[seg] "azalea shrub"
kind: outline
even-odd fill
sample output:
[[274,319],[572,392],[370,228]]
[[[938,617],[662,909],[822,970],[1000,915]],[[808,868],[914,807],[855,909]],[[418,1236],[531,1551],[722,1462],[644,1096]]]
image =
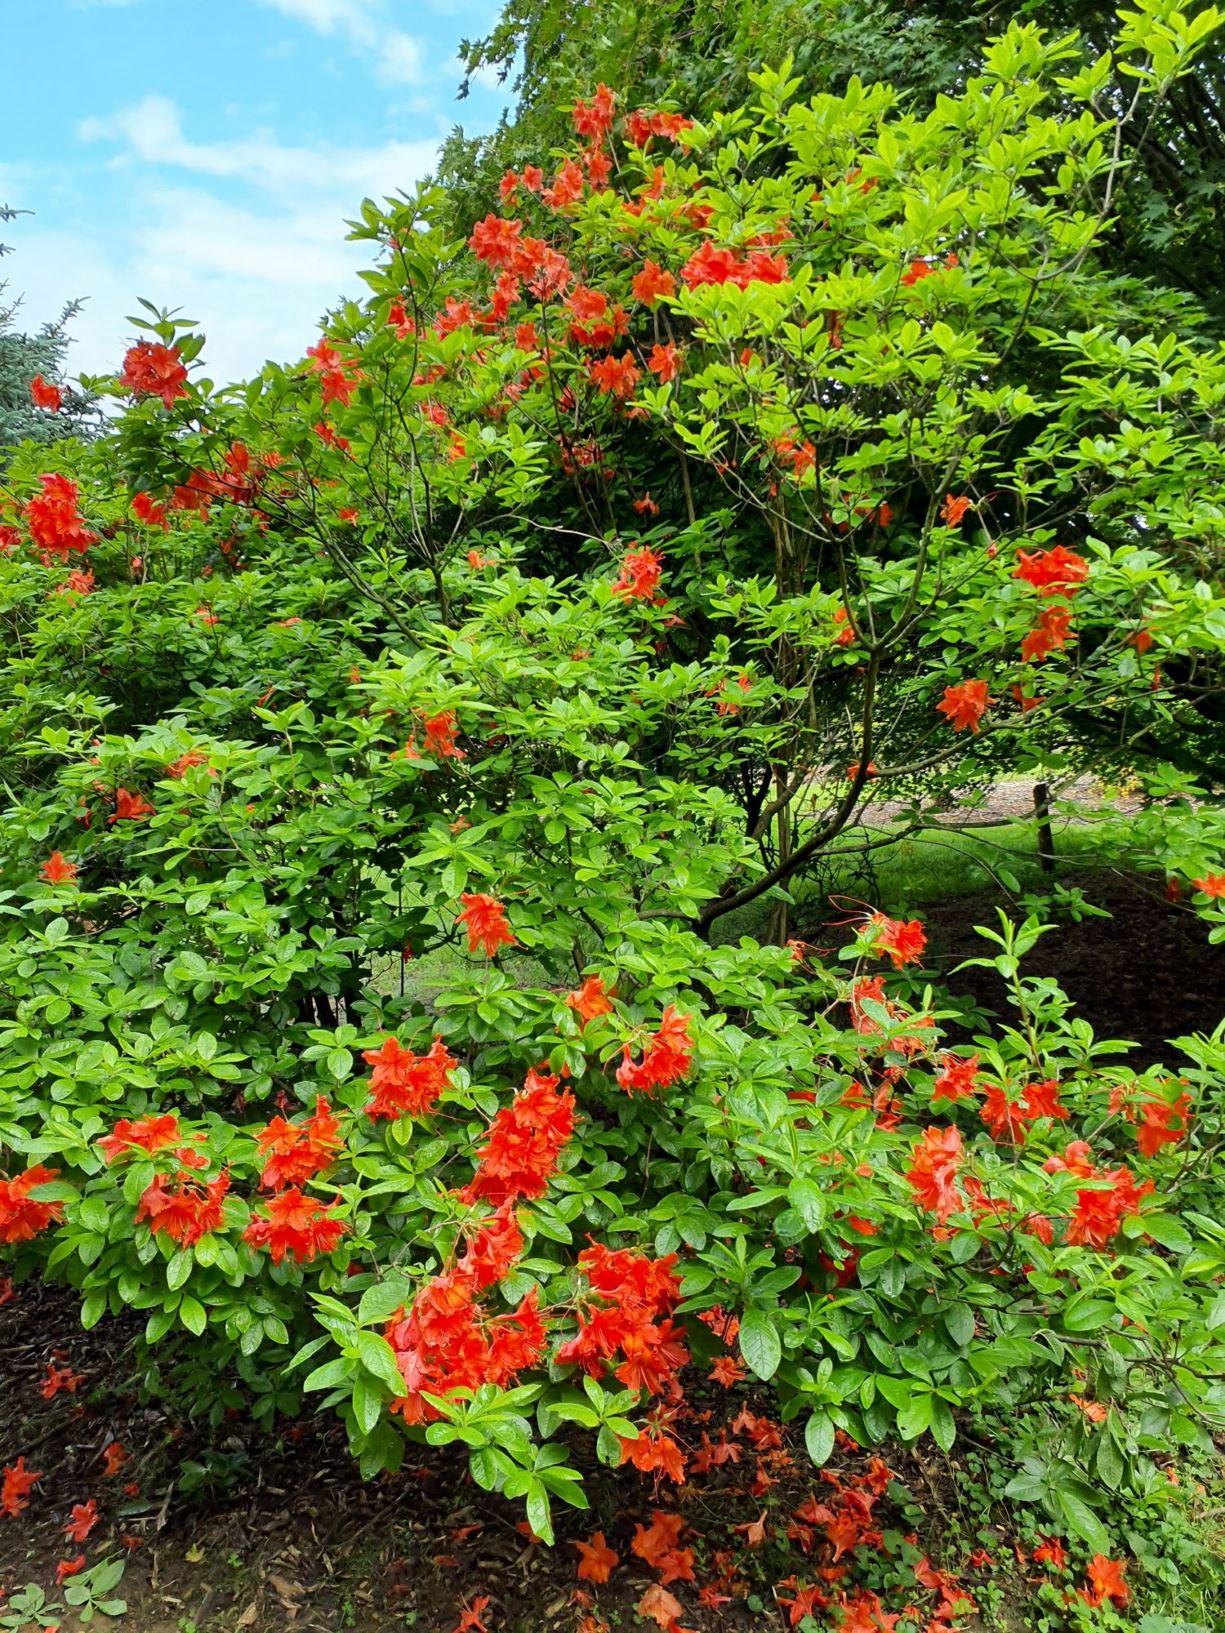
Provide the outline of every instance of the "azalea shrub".
[[[222,390],[199,373],[204,338],[152,307],[108,388],[121,410],[97,443],[17,452],[2,489],[0,748],[8,800],[0,923],[0,1241],[11,1267],[78,1287],[85,1325],[139,1311],[144,1387],[216,1414],[244,1405],[267,1424],[310,1403],[340,1412],[365,1472],[397,1467],[407,1441],[463,1444],[478,1484],[524,1501],[535,1533],[550,1538],[552,1502],[586,1503],[570,1446],[590,1434],[600,1459],[678,1484],[699,1458],[680,1411],[696,1369],[771,1384],[820,1465],[840,1431],[864,1446],[931,1436],[945,1450],[983,1412],[1039,1414],[1059,1455],[1012,1490],[1101,1550],[1101,1501],[1171,1444],[1202,1448],[1225,1414],[1219,1037],[1184,1039],[1185,1070],[1133,1065],[1025,965],[1045,925],[1018,915],[984,927],[982,955],[1005,979],[1011,1008],[972,1038],[926,970],[924,925],[856,905],[829,946],[795,937],[793,889],[831,848],[871,844],[857,820],[880,797],[923,805],[1011,771],[1127,770],[1148,788],[1143,853],[1207,917],[1225,923],[1225,840],[1215,788],[1225,593],[1219,580],[1222,360],[1182,300],[1113,273],[1102,249],[1121,172],[1105,62],[1064,74],[1073,46],[1014,26],[963,92],[916,118],[883,86],[798,104],[786,72],[759,74],[756,104],[716,115],[620,108],[604,86],[572,109],[578,151],[506,176],[503,207],[457,246],[432,225],[430,197],[365,205],[354,235],[376,247],[368,300],[339,310],[299,363]],[[1157,5],[1165,34],[1122,23],[1118,58],[1157,99],[1188,69],[1205,29]]]

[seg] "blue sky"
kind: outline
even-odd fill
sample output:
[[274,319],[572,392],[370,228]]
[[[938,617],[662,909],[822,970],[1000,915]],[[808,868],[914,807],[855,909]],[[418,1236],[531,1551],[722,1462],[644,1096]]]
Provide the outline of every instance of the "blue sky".
[[491,130],[508,98],[507,88],[477,83],[466,101],[456,102],[458,40],[483,34],[499,13],[498,0],[3,0],[6,70],[0,108],[0,201],[37,212],[4,226],[0,238],[14,248],[0,270],[25,297],[24,327],[55,314],[70,296],[89,297],[83,316],[74,323],[69,372],[111,372],[132,333],[124,321],[140,296],[198,319],[209,338],[204,358],[215,380],[241,378],[269,358],[300,357],[323,311],[343,293],[361,293],[357,272],[370,248],[344,244],[344,222],[363,198],[411,188],[431,167],[439,140],[458,122],[470,133]]

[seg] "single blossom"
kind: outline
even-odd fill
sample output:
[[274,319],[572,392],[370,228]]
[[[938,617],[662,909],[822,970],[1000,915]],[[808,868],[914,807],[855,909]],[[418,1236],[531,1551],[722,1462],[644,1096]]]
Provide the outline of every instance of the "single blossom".
[[657,376],[662,384],[666,384],[678,377],[681,372],[681,358],[674,344],[655,344],[647,359],[648,370]]
[[63,395],[59,386],[46,381],[40,372],[31,380],[30,391],[31,400],[35,407],[57,414],[62,409]]
[[901,969],[906,965],[920,958],[927,944],[927,939],[920,920],[904,921],[894,920],[881,913],[873,913],[866,926],[871,935],[876,950],[888,955],[896,969]]
[[969,728],[975,735],[979,730],[980,722],[987,709],[994,700],[989,697],[987,683],[976,678],[946,688],[941,702],[937,704],[937,710],[946,716],[956,732]]
[[43,1476],[42,1472],[27,1469],[24,1455],[17,1458],[15,1463],[4,1467],[0,1488],[0,1512],[10,1517],[15,1517],[28,1507],[28,1494]]
[[576,1573],[580,1580],[603,1584],[608,1581],[612,1571],[619,1563],[619,1555],[607,1545],[604,1531],[596,1531],[588,1542],[577,1541],[573,1544],[579,1550],[580,1558]]
[[485,893],[465,894],[461,895],[461,909],[456,922],[465,926],[468,938],[468,951],[473,952],[481,951],[488,957],[495,957],[500,947],[517,945],[516,939],[510,929],[504,905]]
[[584,1024],[602,1015],[612,1013],[614,1005],[601,976],[597,975],[588,976],[579,988],[566,994],[565,1004],[577,1013]]
[[61,851],[55,850],[43,864],[40,870],[40,877],[44,882],[54,885],[70,883],[77,879],[78,869],[76,864],[66,859]]
[[62,1528],[65,1536],[74,1541],[81,1542],[85,1540],[100,1520],[95,1499],[91,1498],[84,1503],[72,1505],[70,1520]]
[[115,810],[108,820],[109,825],[125,820],[134,821],[141,820],[155,814],[155,807],[146,801],[139,792],[134,793],[121,786],[115,790]]

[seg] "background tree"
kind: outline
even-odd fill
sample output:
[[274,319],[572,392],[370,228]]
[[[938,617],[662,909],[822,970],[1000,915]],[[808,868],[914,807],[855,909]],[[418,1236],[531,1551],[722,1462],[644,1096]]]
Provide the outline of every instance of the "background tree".
[[[33,334],[17,326],[22,297],[11,295],[8,281],[0,281],[0,452],[24,440],[48,445],[71,437],[90,437],[98,428],[97,396],[78,387],[69,387],[64,378],[70,340],[67,327],[83,308],[80,300],[69,301],[56,319],[46,321]],[[31,384],[37,377],[60,393],[59,408],[39,407],[32,398]],[[0,205],[0,222],[10,222],[27,212]],[[11,253],[11,246],[0,244],[0,257]]]
[[[499,176],[565,141],[564,108],[600,78],[616,84],[630,103],[681,108],[698,118],[745,102],[755,69],[790,55],[803,94],[843,91],[853,78],[888,81],[906,105],[922,113],[982,69],[986,46],[1019,12],[1000,0],[911,0],[902,8],[888,0],[717,0],[698,6],[683,0],[617,0],[612,4],[575,4],[568,0],[508,0],[495,29],[461,48],[465,73],[494,72],[512,84],[516,109],[489,137],[472,139],[457,131],[445,146],[440,170],[455,231],[465,232],[496,203]],[[1216,328],[1225,321],[1220,269],[1225,262],[1225,54],[1205,12],[1195,23],[1202,47],[1193,72],[1181,77],[1169,96],[1120,128],[1122,156],[1136,171],[1109,227],[1116,269],[1161,281],[1192,295]],[[1077,32],[1080,60],[1104,60],[1114,40],[1115,7],[1100,0],[1029,0],[1020,16],[1057,36]],[[1105,118],[1128,109],[1140,85],[1127,66],[1114,62],[1097,95],[1096,108]],[[1180,14],[1172,0],[1142,7],[1146,28],[1157,41]]]

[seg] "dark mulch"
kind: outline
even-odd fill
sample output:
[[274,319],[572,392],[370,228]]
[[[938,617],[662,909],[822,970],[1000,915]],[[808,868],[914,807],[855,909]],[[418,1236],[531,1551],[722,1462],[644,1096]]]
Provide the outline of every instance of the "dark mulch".
[[[1225,1016],[1225,943],[1210,945],[1204,920],[1190,907],[1168,901],[1159,885],[1136,875],[1097,872],[1064,880],[1079,885],[1088,900],[1112,915],[1064,922],[1042,937],[1023,965],[1023,973],[1053,977],[1076,1004],[1076,1014],[1089,1021],[1098,1037],[1133,1041],[1139,1048],[1128,1059],[1138,1066],[1159,1062],[1173,1067],[1186,1062],[1169,1040],[1195,1032],[1210,1033]],[[935,969],[951,972],[960,961],[999,950],[974,933],[976,924],[999,929],[994,897],[975,895],[941,904],[925,914]],[[1004,984],[995,971],[976,968],[947,974],[949,989],[1002,1016],[1011,1015]]]
[[[132,1550],[120,1592],[131,1608],[117,1627],[127,1633],[333,1633],[352,1627],[367,1633],[454,1633],[465,1607],[488,1595],[482,1618],[489,1633],[578,1633],[592,1605],[577,1578],[574,1542],[602,1529],[622,1561],[610,1584],[598,1590],[598,1614],[620,1628],[638,1626],[634,1607],[655,1577],[629,1550],[636,1527],[658,1506],[684,1513],[702,1582],[711,1579],[713,1551],[728,1548],[735,1556],[738,1578],[731,1603],[706,1611],[696,1603],[694,1584],[674,1583],[692,1633],[743,1633],[749,1626],[783,1627],[772,1585],[807,1563],[785,1539],[787,1520],[809,1495],[825,1493],[795,1432],[787,1431],[788,1458],[765,1457],[772,1484],[759,1494],[750,1485],[761,1464],[746,1434],[732,1435],[738,1461],[656,1494],[646,1476],[598,1466],[584,1437],[575,1439],[575,1460],[587,1473],[591,1511],[558,1511],[556,1548],[541,1547],[527,1534],[520,1508],[480,1491],[453,1448],[411,1448],[400,1474],[363,1484],[334,1419],[310,1416],[277,1437],[238,1419],[213,1430],[139,1401],[127,1388],[133,1324],[120,1319],[83,1333],[72,1293],[28,1282],[0,1312],[3,1399],[0,1405],[0,1465],[21,1456],[43,1476],[25,1513],[0,1520],[0,1587],[10,1594],[35,1581],[56,1601],[55,1563],[85,1550],[91,1563],[125,1545]],[[746,1402],[765,1415],[774,1409],[766,1391],[724,1390],[695,1378],[682,1434],[693,1445],[706,1429],[715,1440]],[[892,1453],[891,1465],[928,1507],[954,1490],[947,1461],[929,1448],[921,1455]],[[61,1531],[73,1504],[95,1498],[102,1521],[84,1544],[66,1541]],[[47,1363],[53,1355],[85,1376],[77,1393],[41,1398]],[[908,1531],[920,1512],[884,1501],[880,1511],[887,1523]],[[129,1458],[117,1477],[104,1477],[103,1450],[118,1439]],[[767,1542],[752,1550],[736,1529],[763,1516],[767,1520]],[[839,1450],[830,1467],[862,1472],[868,1454]],[[191,1491],[192,1465],[208,1467],[208,1477]],[[961,1526],[955,1547],[972,1547]]]
[[[1074,919],[1055,913],[1042,915],[1056,926],[1041,937],[1022,965],[1023,975],[1052,977],[1074,1002],[1074,1014],[1090,1022],[1098,1039],[1130,1040],[1138,1047],[1128,1056],[1117,1057],[1140,1069],[1149,1064],[1186,1065],[1186,1060],[1169,1040],[1194,1033],[1211,1033],[1225,1016],[1225,943],[1209,944],[1206,921],[1185,902],[1170,902],[1159,883],[1137,874],[1103,869],[1060,873],[1059,884],[1080,889],[1087,901],[1111,916]],[[1010,1021],[1015,1015],[1004,980],[992,969],[957,967],[966,959],[993,955],[1001,949],[975,932],[978,925],[999,931],[999,896],[984,892],[926,905],[919,912],[929,940],[920,976],[937,980],[956,998],[970,1001],[988,1018]],[[838,947],[847,941],[845,904],[828,920],[804,931],[804,939],[818,947]],[[1015,921],[1025,918],[1024,908],[1016,904],[1008,910]]]

